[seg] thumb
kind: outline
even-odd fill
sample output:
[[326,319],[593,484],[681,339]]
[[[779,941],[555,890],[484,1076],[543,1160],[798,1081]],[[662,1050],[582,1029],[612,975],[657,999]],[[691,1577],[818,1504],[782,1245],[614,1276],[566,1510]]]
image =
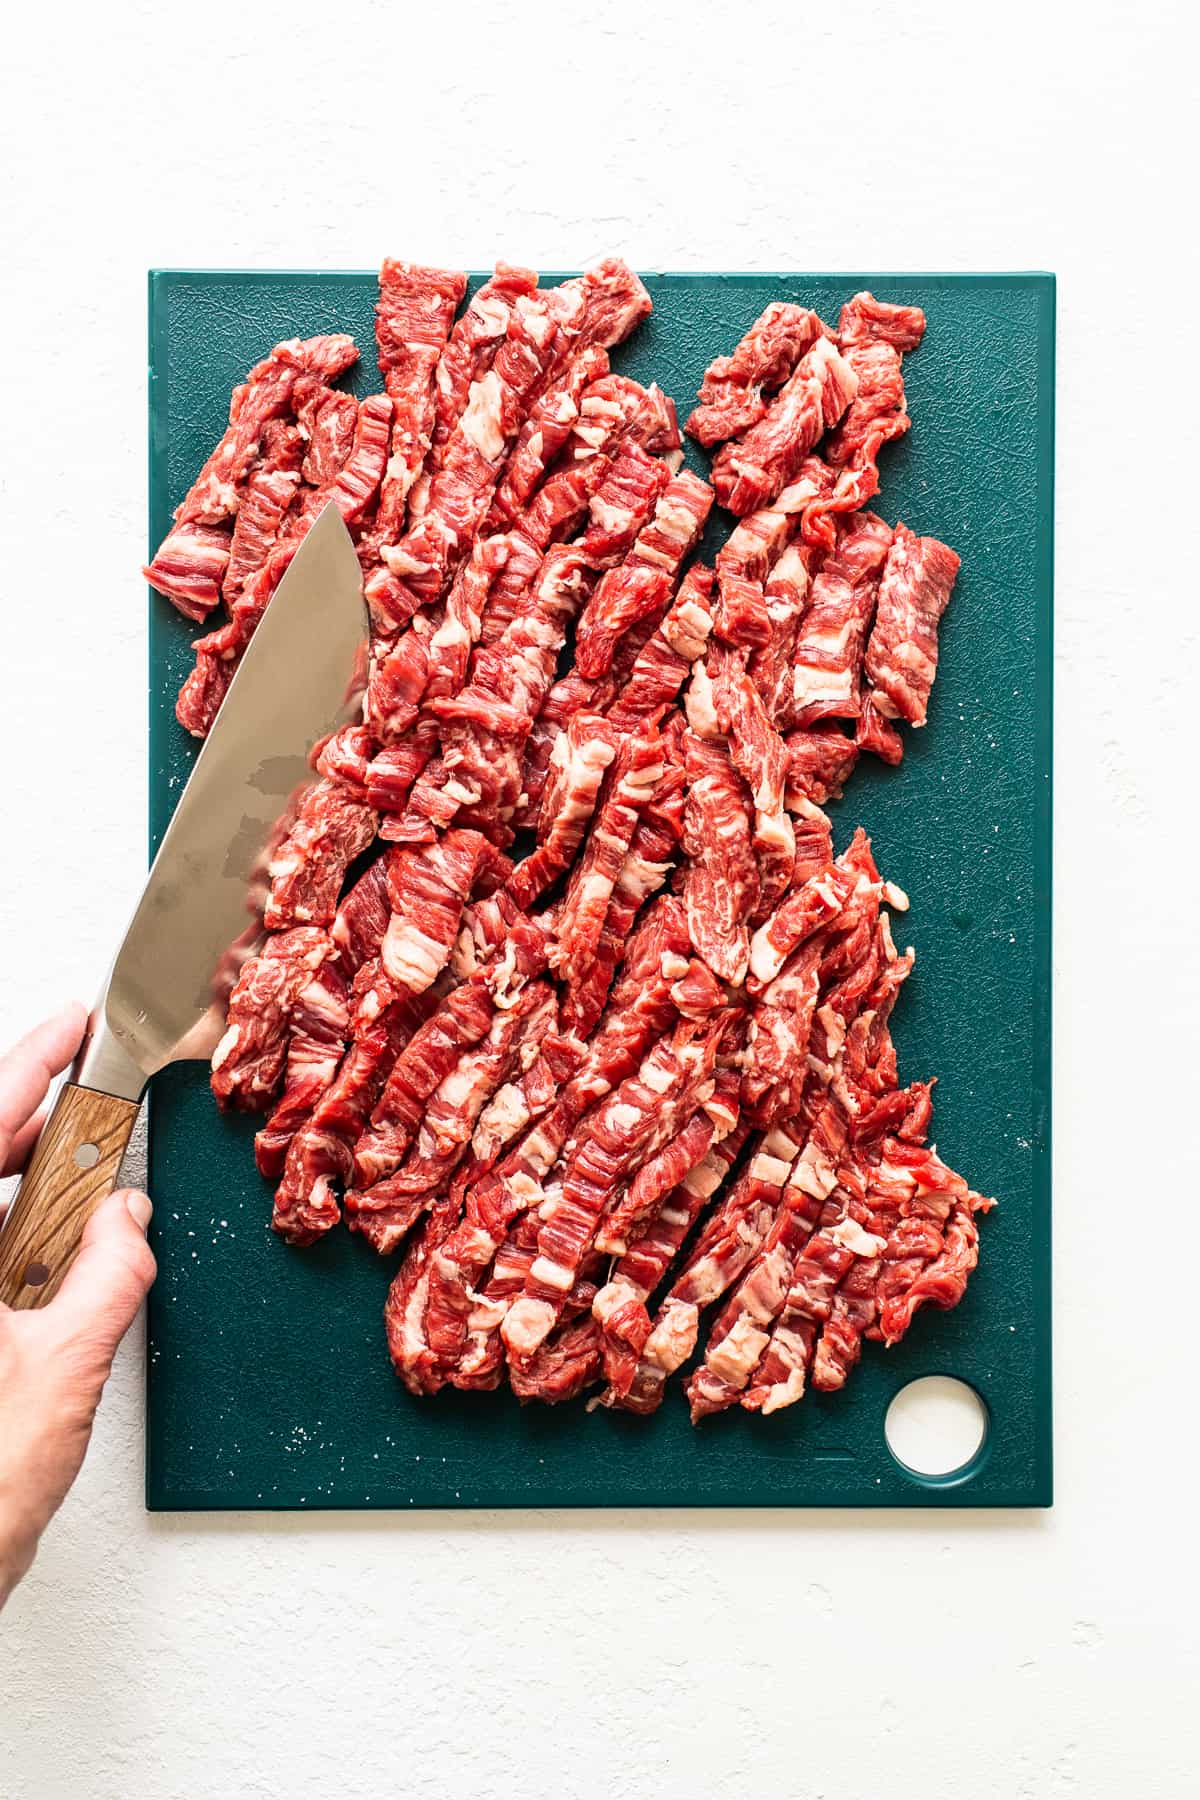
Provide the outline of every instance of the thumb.
[[148,1196],[135,1190],[119,1190],[102,1202],[87,1223],[76,1258],[47,1311],[68,1335],[85,1334],[93,1338],[110,1358],[134,1319],[156,1272],[155,1260],[144,1235],[152,1211]]

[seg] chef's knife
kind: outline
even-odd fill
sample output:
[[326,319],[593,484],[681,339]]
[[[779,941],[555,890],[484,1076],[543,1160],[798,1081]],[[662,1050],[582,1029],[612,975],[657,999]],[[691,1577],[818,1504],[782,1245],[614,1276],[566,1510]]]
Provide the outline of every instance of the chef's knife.
[[178,804],[91,1020],[88,1038],[38,1141],[0,1237],[0,1300],[15,1308],[37,1307],[57,1291],[93,1209],[112,1190],[147,1078],[170,1062],[211,1056],[223,1028],[224,1001],[240,964],[261,940],[268,854],[306,785],[315,780],[308,753],[320,737],[360,716],[369,637],[360,568],[352,540],[335,508],[328,506],[309,530],[270,603],[236,673]]

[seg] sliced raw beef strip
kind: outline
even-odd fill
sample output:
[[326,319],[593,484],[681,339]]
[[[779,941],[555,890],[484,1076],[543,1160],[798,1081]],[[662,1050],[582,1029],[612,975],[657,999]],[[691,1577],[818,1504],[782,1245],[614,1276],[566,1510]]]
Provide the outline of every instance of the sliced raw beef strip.
[[428,1097],[417,1136],[403,1167],[353,1195],[353,1224],[382,1255],[392,1252],[430,1204],[468,1148],[477,1118],[491,1095],[520,1067],[519,1058],[536,1054],[536,1041],[552,1021],[557,1004],[550,983],[538,979],[523,987],[505,1008],[495,1011],[484,1037],[466,1050]]
[[462,1054],[484,1040],[499,1011],[510,1010],[525,983],[544,970],[546,959],[545,932],[516,916],[506,929],[503,950],[499,948],[471,978],[450,992],[408,1043],[391,1071],[367,1129],[355,1147],[355,1179],[365,1189],[399,1169],[420,1127],[426,1102],[459,1062]]
[[719,724],[726,736],[733,764],[750,790],[755,812],[753,841],[758,863],[759,889],[750,921],[754,925],[769,912],[788,887],[795,861],[795,830],[783,806],[789,759],[787,748],[768,715],[761,696],[746,670],[746,652],[736,652],[725,646],[713,646],[708,657],[714,704]]
[[298,426],[306,446],[300,472],[303,480],[309,487],[319,490],[335,479],[350,454],[358,418],[358,403],[354,396],[332,388],[312,377],[302,377],[296,384],[293,394],[293,405]]
[[291,1015],[283,1093],[265,1125],[255,1136],[255,1160],[261,1175],[277,1181],[283,1172],[287,1149],[295,1133],[306,1122],[335,1077],[345,1051],[349,1024],[347,977],[336,961],[327,960],[299,995]]
[[429,988],[447,962],[457,934],[464,907],[489,850],[488,841],[475,831],[456,829],[447,832],[440,842],[418,849],[393,849],[388,856],[388,882],[392,913],[379,951],[385,972],[397,987],[417,995]]
[[496,265],[494,275],[478,289],[452,327],[436,369],[434,389],[434,422],[428,456],[409,499],[409,519],[420,518],[427,506],[429,482],[441,463],[446,446],[467,405],[472,385],[486,374],[507,332],[513,305],[519,297],[534,295],[538,285],[537,272],[501,262]]
[[[301,504],[279,517],[279,533],[255,568],[231,596],[230,579],[235,569],[232,555],[225,583],[230,622],[196,643],[197,665],[181,689],[175,713],[180,723],[197,737],[208,732],[243,652],[309,526],[327,503],[334,504],[349,524],[354,525],[376,494],[384,467],[391,402],[384,396],[371,396],[355,406],[355,424],[346,461],[333,472],[324,488],[307,490]],[[235,556],[243,520],[240,512],[233,540]],[[256,480],[253,476],[247,491],[247,505]]]
[[277,346],[234,392],[228,428],[174,515],[175,527],[145,572],[147,581],[189,616],[200,620],[216,604],[225,565],[220,563],[222,534],[214,534],[212,527],[223,527],[238,511],[242,488],[257,457],[266,426],[288,412],[295,384],[305,374],[332,381],[358,358],[353,340],[344,336],[321,336],[306,340],[290,340]]
[[566,444],[579,419],[583,396],[593,382],[601,380],[609,374],[609,358],[601,345],[587,345],[570,360],[560,378],[536,400],[516,439],[483,529],[498,532],[519,521],[552,463]]
[[699,393],[699,403],[686,422],[686,432],[707,448],[743,434],[759,421],[768,408],[769,396],[780,388],[818,337],[832,335],[815,313],[792,303],[772,302],[729,355],[718,357],[706,370]]
[[247,583],[262,565],[279,535],[280,528],[296,493],[300,479],[298,471],[261,465],[250,476],[240,503],[231,540],[229,560],[222,588],[222,596],[231,616]]
[[[588,1311],[559,1326],[526,1364],[510,1365],[509,1376],[513,1390],[521,1400],[537,1400],[545,1404],[557,1404],[577,1397],[599,1376],[601,1364],[601,1330]],[[583,1303],[589,1301],[594,1285],[581,1282],[571,1291]]]
[[938,625],[948,603],[961,561],[952,549],[930,537],[918,538],[902,523],[897,526],[879,585],[874,626],[866,649],[865,668],[873,705],[887,718],[903,718],[916,727],[924,725],[938,658]]
[[330,933],[338,954],[339,965],[352,979],[364,965],[377,955],[390,915],[388,857],[380,856],[351,888],[339,905]]
[[728,643],[763,648],[770,642],[773,629],[765,591],[766,575],[783,552],[795,522],[794,509],[784,504],[785,496],[781,494],[778,505],[760,509],[741,519],[718,553],[715,564],[719,596],[715,616],[716,633]]
[[837,1186],[837,1162],[845,1143],[845,1122],[832,1100],[819,1109],[809,1137],[791,1169],[781,1203],[760,1248],[712,1326],[702,1361],[686,1384],[693,1422],[737,1402],[750,1381],[770,1338],[770,1330],[785,1305],[792,1271],[820,1216],[822,1208]]
[[757,903],[759,880],[752,844],[753,806],[723,744],[702,740],[689,731],[685,741],[688,790],[686,799],[684,847],[687,859],[684,888],[691,941],[697,953],[719,978],[736,986],[744,980],[749,963],[749,942],[746,920]]
[[873,696],[863,698],[855,730],[854,742],[858,751],[869,751],[891,766],[898,766],[903,759],[903,741],[894,723],[881,712]]
[[753,1142],[752,1153],[741,1174],[706,1220],[686,1262],[656,1312],[652,1328],[645,1338],[634,1375],[623,1393],[612,1396],[612,1402],[639,1413],[652,1412],[660,1404],[666,1380],[688,1359],[696,1345],[701,1311],[721,1297],[752,1260],[776,1217],[799,1147],[794,1131],[778,1128]]
[[827,558],[813,584],[810,603],[802,623],[795,652],[793,679],[796,723],[806,727],[826,718],[858,719],[860,708],[861,662],[875,606],[880,572],[892,541],[892,529],[873,513],[852,515],[834,553]]
[[500,1331],[511,1362],[528,1362],[552,1330],[591,1243],[608,1200],[621,1180],[641,1162],[653,1142],[667,1096],[687,1085],[703,1054],[689,1025],[654,1047],[639,1069],[589,1115],[564,1162],[561,1197],[551,1206],[542,1208],[536,1255],[526,1278],[525,1290],[507,1312]]
[[842,307],[838,344],[858,379],[858,390],[840,426],[831,434],[824,448],[834,479],[830,488],[805,508],[802,529],[805,539],[831,549],[835,540],[834,516],[860,510],[879,492],[878,456],[884,444],[910,429],[901,368],[902,353],[918,347],[926,325],[919,308],[882,304],[864,292]]
[[263,919],[270,930],[276,930],[297,924],[328,924],[333,920],[348,864],[374,841],[379,817],[373,808],[357,800],[337,782],[322,780],[304,797],[296,822],[268,865],[271,887]]
[[827,437],[823,453],[835,468],[858,467],[875,462],[882,444],[906,433],[911,423],[906,408],[900,355],[887,343],[873,343],[846,349],[844,353],[858,380],[857,392],[839,426]]
[[854,740],[844,734],[836,724],[832,722],[790,732],[785,739],[789,756],[787,784],[787,804],[794,809],[794,802],[801,797],[818,806],[841,796],[842,790],[858,759],[859,750]]
[[654,727],[624,741],[607,776],[594,827],[555,922],[556,949],[551,956],[556,972],[571,988],[577,985],[594,961],[612,892],[621,871],[642,809],[650,800],[664,772],[663,748],[660,733]]
[[842,346],[854,347],[874,342],[885,342],[902,355],[919,347],[926,328],[926,319],[922,309],[909,305],[898,305],[879,301],[866,290],[855,295],[841,308],[837,338]]
[[[670,875],[683,833],[683,796],[684,768],[674,755],[669,735],[663,734],[670,762],[650,801],[643,807],[608,905],[594,959],[585,977],[563,998],[562,1028],[586,1039],[610,1002],[610,988],[623,955],[628,966],[629,934],[645,902],[660,891]],[[686,928],[682,933],[683,948],[687,947]]]
[[630,329],[644,310],[636,296],[622,295],[623,283],[588,274],[579,281],[518,298],[512,307],[505,336],[486,374],[471,387],[469,400],[446,446],[442,464],[431,482],[427,511],[405,537],[382,552],[390,579],[369,582],[367,592],[380,627],[395,629],[419,609],[438,599],[489,510],[500,475],[525,417],[545,385],[578,346],[620,341],[608,334]]
[[641,649],[627,679],[605,716],[611,728],[618,731],[634,730],[646,721],[658,722],[666,710],[676,701],[693,664],[704,654],[712,628],[713,572],[702,565],[694,565],[684,578],[676,598],[658,628]]
[[839,422],[857,391],[857,379],[849,364],[828,338],[820,337],[802,359],[766,414],[744,437],[724,446],[713,463],[712,478],[719,502],[740,517],[767,505],[795,478],[802,462],[824,434]]
[[574,860],[597,803],[606,772],[617,752],[617,735],[609,722],[595,714],[577,713],[557,741],[551,754],[551,775],[543,794],[537,849],[515,868],[508,889],[519,906],[529,907]]
[[713,1096],[717,1050],[726,1021],[720,1018],[708,1021],[693,1045],[696,1058],[685,1085],[675,1094],[663,1099],[649,1153],[623,1193],[618,1190],[600,1222],[594,1238],[595,1248],[604,1254],[621,1257],[653,1217],[658,1203],[711,1147],[715,1123],[706,1106]]
[[466,287],[466,274],[388,259],[380,270],[376,323],[379,368],[394,409],[389,460],[375,530],[382,542],[393,542],[403,526],[408,496],[424,462],[435,426],[434,376]]
[[977,1233],[971,1214],[992,1204],[972,1192],[963,1178],[945,1166],[931,1148],[884,1139],[879,1174],[896,1184],[898,1218],[883,1251],[883,1266],[877,1285],[878,1324],[867,1333],[893,1345],[905,1333],[917,1309],[925,1302],[945,1307],[956,1305],[977,1258]]
[[173,528],[162,542],[152,562],[143,572],[148,582],[187,617],[200,622],[219,603],[230,556],[232,535],[228,525],[204,525],[193,522],[186,522]]
[[256,1139],[256,1156],[261,1172],[274,1180],[280,1176],[291,1139],[308,1119],[337,1074],[344,1050],[347,1025],[347,988],[362,967],[375,960],[390,913],[386,857],[379,857],[341,901],[329,932],[333,960],[325,962],[298,999],[292,1013],[285,1092],[281,1102]]
[[596,1293],[592,1313],[602,1327],[604,1377],[609,1384],[601,1403],[612,1406],[628,1394],[637,1373],[639,1360],[653,1325],[646,1303],[657,1289],[703,1209],[725,1181],[749,1135],[749,1127],[737,1126],[710,1148],[663,1201],[654,1219],[616,1264],[606,1285]]
[[759,991],[777,976],[790,955],[816,931],[836,918],[842,911],[854,890],[857,878],[851,871],[829,866],[793,889],[753,936],[750,949],[751,991]]
[[409,1241],[403,1260],[390,1287],[383,1312],[389,1353],[397,1374],[414,1395],[435,1393],[444,1383],[444,1378],[435,1368],[435,1356],[430,1347],[426,1322],[431,1281],[440,1259],[441,1248],[457,1225],[460,1203],[453,1191],[442,1197]]
[[326,931],[304,926],[269,938],[262,952],[245,962],[229,997],[226,1029],[212,1057],[212,1088],[220,1104],[252,1110],[262,1109],[274,1093],[284,1072],[290,1016],[303,990],[335,949]]
[[649,523],[639,533],[625,562],[605,574],[586,605],[576,631],[575,661],[580,674],[593,679],[608,672],[619,639],[641,620],[651,618],[656,625],[667,607],[681,566],[700,536],[712,504],[712,490],[689,471],[683,471],[665,487]]
[[350,454],[331,484],[327,497],[349,525],[360,521],[379,491],[387,463],[388,445],[394,410],[393,403],[387,395],[371,395],[360,401]]
[[354,987],[366,989],[366,1004],[359,1003],[352,1028],[353,1039],[335,1078],[317,1104],[308,1122],[293,1136],[286,1155],[283,1176],[275,1196],[272,1227],[292,1244],[312,1243],[340,1220],[340,1208],[334,1187],[350,1180],[353,1162],[352,1151],[392,1064],[428,1009],[428,999],[406,995],[379,1003],[377,980],[369,963],[360,973]]
[[788,960],[778,975],[759,992],[748,1025],[739,1096],[746,1120],[765,1130],[795,1115],[803,1103],[805,1082],[809,1073],[807,1056],[819,994],[819,945],[810,943]]

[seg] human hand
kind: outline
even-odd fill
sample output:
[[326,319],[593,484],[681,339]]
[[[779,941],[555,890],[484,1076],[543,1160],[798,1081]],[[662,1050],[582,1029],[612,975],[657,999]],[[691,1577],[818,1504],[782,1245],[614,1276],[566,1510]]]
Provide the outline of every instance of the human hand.
[[[144,1237],[152,1206],[144,1193],[119,1190],[102,1203],[89,1221],[77,1256],[55,1298],[40,1310],[11,1311],[0,1304],[0,1607],[32,1563],[40,1537],[80,1470],[89,1441],[95,1412],[117,1348],[155,1275],[155,1261]],[[42,1125],[39,1110],[52,1078],[71,1063],[88,1023],[85,1008],[75,1005],[34,1029],[0,1061],[0,1163],[6,1176],[20,1171]]]

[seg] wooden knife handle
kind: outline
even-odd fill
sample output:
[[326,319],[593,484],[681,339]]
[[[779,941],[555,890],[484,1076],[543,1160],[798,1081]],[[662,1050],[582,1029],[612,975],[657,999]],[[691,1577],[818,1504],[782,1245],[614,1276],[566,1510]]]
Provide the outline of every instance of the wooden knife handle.
[[68,1083],[63,1088],[37,1143],[17,1195],[0,1232],[0,1301],[17,1310],[38,1307],[53,1297],[76,1253],[89,1217],[98,1205],[114,1188],[118,1170],[138,1112],[138,1103]]

